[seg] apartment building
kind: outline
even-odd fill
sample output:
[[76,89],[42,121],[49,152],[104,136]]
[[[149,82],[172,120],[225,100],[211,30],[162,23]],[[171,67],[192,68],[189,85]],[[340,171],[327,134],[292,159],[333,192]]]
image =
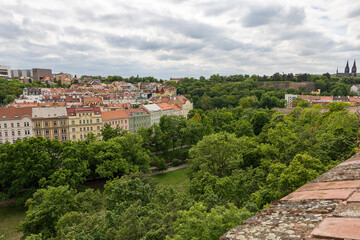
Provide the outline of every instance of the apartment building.
[[11,78],[11,73],[10,66],[8,66],[0,65],[0,77],[3,78],[7,78],[7,77]]
[[31,119],[32,113],[32,108],[20,108],[10,107],[8,108],[0,108],[0,144],[7,142],[7,141],[11,143],[15,142],[19,138],[21,139],[26,137],[30,137],[34,136],[32,121]]
[[67,114],[66,107],[42,107],[38,108],[32,108],[32,118],[34,129],[34,136],[41,136],[47,139],[57,139],[62,142],[69,139],[68,134],[68,119]]
[[160,122],[160,119],[163,114],[162,109],[156,104],[147,104],[149,105],[144,105],[143,107],[150,115],[151,125],[155,124]]
[[129,120],[129,132],[132,133],[136,133],[138,129],[139,129],[142,127],[146,127],[146,128],[151,126],[151,123],[150,114],[143,109],[141,108],[137,108],[139,109],[132,109],[124,110],[130,115]]
[[87,134],[90,132],[94,133],[95,135],[99,137],[101,136],[102,120],[102,115],[100,107],[82,107],[80,108],[67,108],[67,114],[69,121],[69,135],[71,140],[82,140],[86,139]]
[[104,124],[106,123],[111,125],[111,127],[115,128],[118,126],[124,130],[129,130],[129,114],[124,110],[114,110],[116,111],[112,111],[102,112],[103,125]]

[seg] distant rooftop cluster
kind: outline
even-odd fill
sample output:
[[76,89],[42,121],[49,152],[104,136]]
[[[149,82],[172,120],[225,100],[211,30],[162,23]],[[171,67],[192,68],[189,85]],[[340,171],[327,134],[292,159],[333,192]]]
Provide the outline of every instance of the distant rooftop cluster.
[[[359,105],[360,103],[360,97],[358,96],[321,96],[307,95],[303,95],[285,94],[285,100],[287,101],[287,105],[289,108],[293,107],[294,100],[298,98],[298,99],[302,99],[312,104],[313,105],[319,104],[320,105],[325,106],[330,103],[335,102],[345,102],[349,103],[353,105]],[[360,89],[360,86],[356,88]]]
[[360,239],[360,154],[358,154],[325,173],[316,179],[298,189],[270,206],[260,213],[244,222],[242,225],[231,230],[219,239],[223,240],[275,239],[281,240],[288,239],[310,239],[314,240],[321,239]]
[[5,107],[0,108],[0,144],[6,142],[13,142],[20,138],[39,136],[49,139],[56,139],[60,141],[71,140],[84,140],[90,132],[101,138],[101,129],[107,124],[114,128],[118,127],[131,133],[135,133],[142,127],[149,127],[153,124],[160,122],[160,118],[165,115],[171,115],[187,117],[189,111],[193,109],[193,104],[184,96],[178,95],[175,87],[161,84],[156,82],[132,84],[118,81],[106,84],[97,79],[72,84],[70,88],[25,88],[22,95],[11,104]]

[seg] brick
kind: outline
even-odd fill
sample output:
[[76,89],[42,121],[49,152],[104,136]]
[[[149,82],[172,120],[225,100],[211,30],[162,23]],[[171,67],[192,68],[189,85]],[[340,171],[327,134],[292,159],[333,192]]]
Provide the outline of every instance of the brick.
[[316,237],[332,238],[343,239],[351,239],[360,240],[360,219],[358,218],[326,218],[311,232],[311,236],[312,235]]
[[328,190],[308,191],[296,191],[288,195],[282,199],[281,200],[297,201],[302,200],[312,200],[316,199],[327,200],[347,200],[351,194],[356,190],[354,189],[331,189],[333,190]]
[[336,181],[332,182],[314,183],[309,183],[299,188],[297,191],[301,191],[318,190],[338,189],[355,188],[359,188],[360,186],[360,180],[355,180],[351,181]]
[[354,192],[347,201],[350,203],[351,202],[353,202],[360,203],[360,192],[358,191],[356,192]]

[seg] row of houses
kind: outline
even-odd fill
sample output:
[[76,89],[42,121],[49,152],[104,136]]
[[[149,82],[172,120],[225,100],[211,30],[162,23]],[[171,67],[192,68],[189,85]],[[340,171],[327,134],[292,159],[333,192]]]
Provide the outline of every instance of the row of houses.
[[305,95],[301,95],[285,94],[285,100],[287,101],[287,105],[289,108],[293,107],[295,99],[301,99],[305,100],[313,105],[319,104],[320,105],[325,106],[330,103],[333,102],[347,102],[353,105],[357,105],[360,104],[360,97],[346,96],[321,96]]
[[182,100],[167,101],[160,98],[157,103],[139,106],[138,108],[129,108],[125,109],[113,108],[103,108],[96,106],[71,107],[67,106],[43,107],[15,107],[13,106],[0,108],[0,144],[7,142],[13,142],[20,138],[41,136],[47,139],[57,139],[62,142],[68,140],[84,140],[90,132],[101,138],[101,130],[106,123],[114,128],[119,127],[131,133],[135,133],[142,127],[150,127],[152,124],[160,122],[160,118],[165,115],[186,116],[192,108],[192,103],[186,99],[185,103],[180,106],[174,103]]

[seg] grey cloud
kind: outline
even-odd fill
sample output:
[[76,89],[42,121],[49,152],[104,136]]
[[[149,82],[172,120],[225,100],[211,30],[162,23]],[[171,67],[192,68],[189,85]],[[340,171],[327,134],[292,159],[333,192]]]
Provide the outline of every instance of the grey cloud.
[[179,61],[187,59],[187,58],[183,56],[175,55],[162,54],[158,56],[157,59],[163,61],[171,60],[174,61]]
[[185,52],[193,52],[201,49],[206,45],[199,43],[178,43],[174,41],[169,41],[161,42],[157,40],[150,40],[146,39],[136,36],[129,37],[125,37],[113,35],[106,35],[105,39],[107,43],[114,47],[125,48],[130,48],[130,47],[142,50],[147,50],[154,51],[162,49],[171,50],[181,50]]
[[281,24],[284,23],[288,25],[297,25],[302,23],[306,17],[305,14],[304,8],[292,7],[289,9],[285,9],[284,7],[276,5],[272,5],[270,6],[258,6],[250,8],[250,12],[244,17],[243,22],[243,27],[255,27],[265,25],[276,22]]
[[348,15],[349,18],[355,18],[360,16],[360,6],[355,9],[349,12]]

